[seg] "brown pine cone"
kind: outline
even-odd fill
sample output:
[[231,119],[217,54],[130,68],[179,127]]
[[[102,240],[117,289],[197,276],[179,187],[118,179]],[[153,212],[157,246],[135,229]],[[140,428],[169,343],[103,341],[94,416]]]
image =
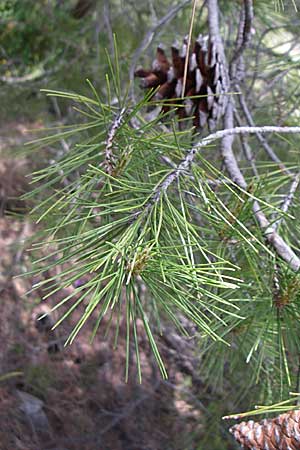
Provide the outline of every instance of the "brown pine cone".
[[[194,44],[193,49],[189,57],[188,69],[184,95],[186,98],[181,101],[184,73],[184,68],[187,49],[187,41],[185,39],[181,48],[175,43],[171,48],[171,63],[168,59],[163,46],[158,46],[156,57],[152,65],[152,69],[147,70],[140,68],[135,72],[135,76],[141,78],[141,87],[146,88],[155,88],[154,100],[168,100],[162,107],[162,112],[165,113],[169,111],[173,104],[178,107],[178,114],[181,119],[193,116],[194,124],[200,131],[207,123],[210,130],[214,129],[218,120],[224,113],[226,98],[225,93],[223,65],[216,45],[209,37],[200,35]],[[182,108],[177,106],[182,104]],[[201,96],[196,99],[195,96]]]
[[238,443],[240,443],[243,449],[254,450],[300,450],[300,410],[296,410],[280,415],[273,419],[265,419],[258,423],[251,420],[247,422],[243,422],[232,427],[230,431],[234,436]]

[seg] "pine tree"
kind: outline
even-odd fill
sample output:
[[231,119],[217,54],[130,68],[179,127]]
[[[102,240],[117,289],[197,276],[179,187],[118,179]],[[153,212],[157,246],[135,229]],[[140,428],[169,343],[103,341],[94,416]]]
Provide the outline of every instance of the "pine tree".
[[[297,100],[299,61],[292,50],[299,44],[298,32],[299,18],[290,19],[295,3],[287,4],[285,12],[280,11],[282,1],[273,5],[262,0],[253,5],[252,0],[224,2],[216,0],[207,0],[194,8],[189,35],[184,38],[183,51],[171,41],[178,37],[166,32],[166,46],[157,43],[157,56],[151,68],[150,61],[137,70],[137,59],[146,49],[145,39],[134,55],[128,76],[119,53],[121,44],[114,44],[114,58],[108,58],[109,72],[101,96],[88,80],[91,96],[46,90],[48,96],[71,101],[81,119],[80,124],[60,126],[47,136],[30,144],[34,150],[68,140],[67,152],[60,152],[52,164],[36,172],[33,177],[37,185],[33,193],[37,205],[33,212],[44,225],[45,238],[37,248],[38,255],[44,249],[45,256],[36,259],[33,275],[40,276],[55,267],[61,267],[59,278],[43,278],[35,287],[45,286],[45,300],[53,293],[75,284],[73,292],[52,308],[64,311],[56,327],[80,306],[84,304],[84,312],[66,342],[71,344],[87,321],[95,320],[93,340],[106,315],[118,323],[125,319],[127,330],[127,360],[124,376],[128,378],[130,342],[134,344],[138,378],[142,380],[138,338],[141,322],[163,378],[168,376],[156,339],[167,320],[172,321],[180,333],[186,333],[183,317],[196,325],[197,349],[202,359],[200,376],[222,401],[230,396],[235,406],[244,407],[253,401],[273,403],[287,397],[290,390],[299,388],[300,255],[299,250],[299,134]],[[190,2],[184,2],[177,8],[171,8],[150,31],[151,35]],[[292,48],[277,51],[283,41],[282,30],[288,31]],[[133,81],[134,73],[142,79],[145,95],[138,91]],[[201,31],[202,36],[191,40],[196,31]],[[172,58],[168,58],[167,47],[172,47]],[[246,440],[239,434],[239,442],[245,445]]]

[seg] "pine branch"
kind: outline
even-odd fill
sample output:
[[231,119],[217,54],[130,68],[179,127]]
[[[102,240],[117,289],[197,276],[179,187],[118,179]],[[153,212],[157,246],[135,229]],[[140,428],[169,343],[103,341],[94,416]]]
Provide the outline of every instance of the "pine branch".
[[113,142],[117,132],[121,125],[123,120],[126,109],[127,108],[122,108],[120,112],[118,113],[111,126],[108,135],[105,146],[105,157],[106,167],[107,173],[111,175],[113,172],[115,164],[114,157],[112,149],[113,147]]
[[[261,130],[257,130],[255,133],[257,139],[262,146],[269,157],[273,161],[277,163],[282,171],[290,175],[291,175],[291,171],[285,167],[285,166],[270,146],[262,134],[265,132]],[[253,119],[244,97],[241,92],[239,96],[239,102],[244,115],[249,126],[255,127],[255,123]],[[240,86],[236,83],[235,87],[237,91],[242,92]]]
[[[284,214],[287,213],[293,201],[295,193],[298,188],[300,181],[300,171],[295,177],[290,187],[289,193],[288,194],[284,200],[282,204],[281,209]],[[277,230],[283,219],[282,215],[273,225],[274,229]]]
[[[228,128],[223,130],[218,131],[208,136],[194,146],[180,163],[154,191],[150,199],[145,206],[144,210],[148,210],[154,203],[158,202],[161,196],[178,177],[189,168],[199,150],[213,143],[215,140],[222,139],[221,151],[226,168],[232,181],[244,190],[247,190],[247,184],[238,165],[232,149],[234,135],[238,135],[275,132],[280,133],[300,133],[300,127],[280,127],[274,126],[252,127],[233,127],[233,112],[231,102],[227,107],[225,123]],[[289,264],[294,271],[300,269],[300,260],[290,247],[278,234],[275,229],[270,223],[263,212],[261,211],[259,203],[255,200],[253,203],[253,208],[254,214],[264,234],[267,241],[275,250],[279,256]],[[139,211],[137,215],[143,211]]]
[[[261,133],[292,133],[296,134],[300,133],[300,127],[281,127],[273,126],[251,127],[244,126],[240,127],[233,127],[231,128],[220,130],[211,134],[195,144],[176,168],[176,169],[172,171],[160,185],[155,189],[150,201],[151,204],[157,202],[160,198],[161,194],[166,191],[173,182],[178,179],[179,175],[186,171],[190,166],[199,150],[210,145],[218,139],[231,138],[236,135],[254,134]],[[229,172],[233,182],[239,185],[243,189],[247,189],[247,184],[236,162],[235,158],[231,157],[225,161],[227,168],[230,168]]]
[[[244,155],[247,161],[250,163],[252,171],[255,177],[259,178],[259,174],[255,163],[255,157],[249,144],[245,136],[246,135],[240,135],[240,139]],[[240,117],[236,109],[234,111],[234,116],[238,126],[242,126],[242,122]]]
[[[267,126],[265,127],[254,127],[250,128],[246,127],[230,128],[214,134],[224,135],[221,147],[221,151],[225,165],[231,179],[244,190],[247,190],[247,184],[244,177],[241,172],[232,149],[234,135],[242,132],[249,133],[258,131],[263,133],[268,132],[284,132],[300,133],[300,127],[285,127]],[[259,203],[255,200],[253,203],[253,212],[262,230],[267,241],[275,250],[279,256],[289,264],[292,269],[296,271],[300,269],[300,260],[290,247],[281,237],[270,223],[263,212],[261,211]],[[233,126],[233,111],[232,104],[229,102],[225,116],[225,125],[229,127]]]
[[288,134],[286,133],[296,134],[300,133],[300,127],[294,126],[290,127],[272,126],[242,126],[240,127],[234,127],[227,129],[221,130],[211,134],[195,145],[197,149],[205,147],[211,144],[214,140],[222,139],[227,136],[231,136],[241,134],[255,134],[259,133],[263,134],[268,133],[281,133]]
[[[189,151],[184,159],[179,164],[154,191],[150,199],[145,207],[146,210],[160,199],[162,193],[166,191],[173,182],[178,179],[179,175],[190,166],[199,150],[209,145],[216,140],[222,139],[221,151],[223,156],[226,168],[233,182],[243,189],[247,191],[247,184],[240,170],[232,149],[233,141],[233,137],[238,134],[255,134],[261,137],[261,134],[273,132],[280,133],[300,133],[300,127],[287,127],[267,126],[257,127],[253,126],[249,127],[234,127],[233,116],[233,108],[230,101],[227,105],[225,117],[225,125],[226,129],[211,134],[198,143]],[[275,229],[271,227],[269,221],[260,209],[259,203],[255,200],[253,203],[253,208],[254,214],[268,242],[285,261],[295,270],[300,269],[300,260],[290,247],[277,233]],[[207,4],[210,35],[217,46],[224,69],[227,66],[224,49],[219,30],[219,12],[217,0],[208,0]],[[224,72],[228,81],[226,84],[227,92],[230,84],[229,81],[228,69]]]
[[[229,75],[226,60],[224,48],[222,40],[220,33],[219,14],[218,0],[208,0],[207,4],[208,8],[208,16],[209,32],[211,41],[215,43],[220,59],[219,63],[220,65],[220,72],[222,75],[225,94],[229,91],[230,83]],[[227,98],[225,95],[225,101]]]
[[22,76],[18,76],[14,77],[10,76],[0,76],[0,81],[7,84],[11,85],[23,83],[32,82],[43,77],[47,77],[57,71],[56,69],[52,69],[46,71],[43,65],[36,66],[38,67],[33,68],[32,72]]
[[244,0],[244,2],[240,24],[235,52],[230,63],[232,65],[240,58],[242,54],[249,44],[251,39],[251,32],[252,22],[254,17],[253,10],[253,0]]
[[[127,120],[123,122],[125,109],[115,116],[110,105],[80,96],[70,97],[86,106],[87,110],[82,112],[94,120],[77,131],[94,128],[97,133],[73,148],[54,166],[36,176],[36,180],[46,180],[45,188],[54,187],[63,174],[72,174],[76,169],[81,183],[55,193],[41,205],[42,219],[54,217],[54,225],[49,226],[48,232],[57,235],[53,242],[58,248],[40,260],[49,260],[49,268],[72,261],[72,266],[62,270],[59,281],[53,276],[45,298],[83,278],[86,286],[77,288],[56,307],[71,305],[59,323],[81,303],[86,306],[84,314],[72,332],[68,342],[72,342],[86,321],[100,309],[93,337],[106,313],[122,315],[121,305],[126,302],[127,353],[130,347],[130,326],[132,328],[139,372],[140,368],[136,321],[141,319],[157,362],[164,377],[166,372],[151,330],[152,311],[159,317],[161,311],[182,330],[182,323],[178,311],[194,322],[203,336],[208,336],[210,340],[221,340],[239,324],[260,312],[249,283],[240,294],[232,294],[240,280],[226,275],[225,271],[236,269],[227,259],[239,266],[245,255],[249,260],[241,277],[246,283],[254,274],[262,286],[269,274],[260,274],[256,264],[261,257],[260,269],[269,265],[268,258],[258,252],[257,245],[265,252],[273,255],[263,239],[254,235],[248,225],[254,217],[263,231],[266,240],[294,270],[300,269],[300,259],[277,233],[277,226],[272,225],[261,209],[262,205],[271,206],[251,193],[233,150],[234,136],[241,136],[246,158],[250,163],[253,157],[244,137],[251,134],[280,133],[300,133],[300,127],[257,126],[235,126],[233,118],[233,105],[229,95],[231,84],[223,43],[220,34],[218,0],[207,0],[209,23],[212,48],[221,67],[219,80],[225,80],[217,100],[224,114],[222,98],[227,105],[224,128],[201,139],[194,146],[186,145],[183,131],[173,137],[167,129],[165,134],[158,130],[158,120],[138,122],[138,114],[147,103],[145,99],[130,110]],[[221,174],[209,158],[203,164],[207,171],[193,163],[200,150],[215,143],[219,139],[223,140],[220,147],[229,177]],[[239,65],[250,38],[252,1],[245,0],[234,60]],[[153,38],[155,31],[189,1],[185,1],[170,10],[148,33],[138,52],[142,51]],[[291,204],[300,179],[296,184],[294,180],[282,205],[282,214],[286,213]],[[147,291],[147,298],[141,297],[136,288],[141,279]],[[118,74],[113,74],[113,85],[119,85],[117,90],[119,101],[121,96]],[[125,161],[121,172],[116,176],[116,164]],[[218,192],[207,184],[224,185]],[[205,69],[213,71],[215,66],[206,64]],[[277,180],[272,193],[276,199]],[[211,174],[217,174],[217,180],[210,180]],[[265,311],[270,312],[268,303],[264,302]],[[256,167],[252,164],[253,174],[258,175]],[[268,288],[257,286],[264,294]],[[239,316],[238,309],[247,313]],[[131,149],[127,159],[127,147]],[[265,340],[274,338],[268,334]],[[187,178],[178,180],[183,175]]]

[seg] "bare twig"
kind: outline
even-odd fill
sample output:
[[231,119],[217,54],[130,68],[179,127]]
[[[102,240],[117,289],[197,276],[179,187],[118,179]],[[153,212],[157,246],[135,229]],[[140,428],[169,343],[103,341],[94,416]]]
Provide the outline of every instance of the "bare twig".
[[[288,128],[287,126],[284,131],[282,127],[255,127],[252,117],[242,96],[240,96],[241,106],[248,122],[251,127],[238,127],[234,128],[233,111],[233,107],[231,99],[227,104],[224,119],[224,130],[217,132],[203,140],[207,145],[218,137],[222,138],[221,151],[226,169],[232,181],[245,190],[247,189],[247,184],[243,175],[237,163],[232,147],[233,147],[234,135],[241,134],[255,133],[261,144],[262,144],[269,156],[279,164],[283,170],[287,171],[280,160],[267,143],[262,135],[263,133],[270,132],[286,132]],[[261,210],[258,201],[253,201],[253,211],[256,219],[264,234],[266,240],[275,250],[278,255],[289,264],[292,269],[296,271],[300,269],[300,260],[290,247],[277,233]],[[216,37],[222,48],[222,41],[219,35],[219,30],[217,21],[218,17],[218,4],[217,0],[210,0],[209,2],[211,7],[209,11],[211,15],[210,21],[215,26],[214,30]],[[300,133],[300,127],[293,127],[293,132]],[[225,56],[223,48],[224,60],[224,65],[226,66]],[[237,85],[238,91],[241,88]],[[212,8],[216,8],[214,12]]]
[[[103,17],[106,29],[107,29],[108,36],[110,48],[110,52],[113,57],[115,56],[114,53],[114,40],[111,22],[110,15],[110,10],[109,1],[107,0],[105,0],[103,6]],[[99,39],[98,42],[99,44]]]
[[33,69],[33,71],[28,74],[21,76],[12,77],[10,76],[0,76],[0,81],[7,84],[17,84],[35,81],[36,80],[53,74],[54,70],[50,70],[46,71],[44,67],[40,66],[38,67]]
[[291,67],[283,71],[281,71],[275,76],[270,76],[270,79],[266,80],[267,84],[260,97],[261,102],[273,89],[275,84],[277,83],[285,77],[290,71],[294,69],[294,67]]
[[[284,200],[281,206],[281,209],[284,214],[286,214],[292,203],[297,189],[300,183],[300,171],[295,177],[290,187],[289,193],[288,194]],[[273,225],[274,229],[277,230],[283,219],[282,215]]]
[[[255,162],[255,157],[249,144],[245,136],[244,135],[240,135],[240,139],[244,155],[247,161],[250,163],[252,171],[255,177],[259,177],[259,175]],[[234,111],[234,116],[238,126],[242,126],[242,122],[240,117],[236,109]]]
[[[221,150],[227,172],[234,183],[244,190],[247,190],[247,184],[238,164],[232,148],[235,135],[255,134],[260,136],[260,139],[264,139],[262,135],[265,133],[300,133],[300,127],[261,126],[263,127],[249,126],[234,127],[233,112],[233,106],[230,99],[227,103],[224,122],[224,129],[211,134],[194,145],[179,164],[154,190],[152,195],[142,211],[138,211],[135,215],[136,218],[143,212],[148,211],[151,206],[159,200],[161,196],[178,177],[189,168],[199,150],[211,144],[218,139],[222,139]],[[300,260],[291,248],[278,234],[274,228],[261,210],[258,200],[253,200],[253,209],[254,215],[267,241],[274,249],[279,256],[289,264],[292,269],[296,271],[300,269]],[[225,90],[227,93],[230,86],[230,82],[224,50],[224,47],[219,33],[218,0],[208,0],[207,3],[208,8],[210,36],[218,47],[218,51],[225,70],[224,74],[226,78],[225,83]],[[274,153],[278,163],[282,164]]]
[[[94,31],[95,37],[95,43],[96,59],[97,63],[95,65],[95,78],[100,68],[101,61],[100,60],[100,45],[99,38],[101,30],[100,15],[97,7],[94,14],[95,20],[95,27]],[[105,5],[104,7],[104,12],[103,10],[104,20],[106,19],[105,10]],[[109,32],[108,30],[108,35],[110,39],[110,36]],[[111,47],[110,50],[111,52]]]
[[[291,176],[291,171],[285,167],[283,163],[270,146],[262,134],[262,131],[258,130],[255,133],[257,139],[260,143],[271,160],[277,163],[281,170],[287,174]],[[255,124],[245,99],[242,93],[238,96],[240,105],[246,120],[249,126],[256,128]],[[236,84],[235,88],[241,92],[240,85]]]
[[244,24],[241,31],[241,26],[238,33],[237,44],[234,54],[230,63],[230,66],[237,61],[240,57],[249,44],[251,39],[251,30],[253,18],[253,0],[244,0],[244,7],[242,15],[242,20],[240,21]]
[[[254,134],[260,136],[260,140],[264,141],[263,134],[272,132],[281,133],[300,133],[300,127],[288,127],[266,126],[258,127],[252,126],[238,127],[234,127],[233,114],[233,107],[231,101],[228,101],[226,109],[224,124],[225,129],[216,132],[208,136],[193,146],[186,156],[179,164],[154,191],[150,199],[145,208],[147,210],[151,205],[159,200],[163,192],[178,178],[180,174],[188,169],[198,151],[218,139],[222,139],[221,151],[227,171],[232,181],[245,191],[247,188],[247,184],[238,165],[232,149],[234,137],[235,135]],[[254,214],[263,232],[268,243],[274,248],[278,255],[290,265],[295,270],[300,269],[300,260],[290,247],[277,233],[261,210],[258,201],[253,201],[253,208]],[[209,26],[211,38],[213,38],[218,48],[225,69],[227,67],[223,44],[219,33],[218,0],[208,0]],[[227,92],[230,85],[228,71],[227,69],[227,88]],[[282,164],[271,148],[271,155],[276,157],[278,163]]]
[[[243,126],[245,127],[235,127],[221,130],[211,134],[194,145],[191,150],[187,153],[185,157],[179,164],[165,179],[155,190],[148,204],[153,204],[159,200],[162,193],[166,191],[171,184],[184,172],[189,168],[195,157],[195,156],[200,149],[206,147],[219,139],[225,139],[229,142],[230,138],[233,142],[233,136],[237,135],[263,133],[300,133],[300,127],[281,127],[273,126],[251,127]],[[238,167],[234,156],[234,160],[230,159],[227,163],[229,165],[233,165],[232,170],[230,170],[232,181],[244,189],[248,188],[246,182]]]
[[243,152],[248,162],[250,163],[253,174],[257,177],[259,177],[259,175],[255,162],[255,158],[253,154],[252,150],[247,141],[245,137],[246,136],[241,135],[240,138]]
[[[300,268],[300,259],[291,248],[281,237],[276,231],[276,230],[270,223],[260,208],[259,202],[255,200],[253,203],[253,212],[258,223],[264,234],[266,240],[274,249],[279,256],[290,265],[293,270],[298,271]],[[235,157],[232,148],[234,136],[233,129],[222,130],[224,135],[221,147],[221,151],[227,171],[231,179],[240,187],[245,190],[247,189],[247,184],[239,168]],[[233,123],[233,110],[231,102],[229,102],[227,108],[224,125],[228,127],[231,127]],[[267,128],[271,131],[282,127],[260,127],[263,128]],[[300,127],[292,127],[297,129],[300,133]],[[242,129],[248,127],[240,127],[240,131]]]
[[218,0],[208,0],[207,5],[208,9],[208,13],[209,31],[210,37],[216,38],[220,43],[221,39],[219,31],[219,15]]
[[[254,66],[252,79],[247,90],[246,95],[247,100],[253,91],[253,88],[258,75],[260,71],[259,70],[259,61],[260,55],[263,51],[267,50],[269,54],[269,49],[265,49],[263,46],[263,42],[268,33],[276,31],[282,29],[284,29],[292,25],[296,25],[297,24],[293,21],[289,21],[288,24],[276,26],[273,26],[263,31],[256,46],[255,66]],[[271,56],[273,56],[274,58],[274,54],[271,50]]]
[[242,6],[240,13],[240,17],[239,22],[237,33],[235,48],[235,52],[232,59],[231,63],[234,62],[235,58],[234,57],[239,49],[242,45],[243,41],[245,24],[245,7]]
[[294,195],[299,185],[300,181],[300,171],[295,177],[295,178],[292,184],[288,195],[284,201],[281,207],[282,211],[286,214],[288,210],[291,205],[292,201],[293,201]]
[[290,127],[272,126],[242,126],[240,127],[235,127],[217,131],[217,132],[211,134],[195,145],[195,147],[200,148],[205,147],[209,145],[214,141],[218,139],[221,139],[227,136],[232,135],[247,134],[251,134],[262,133],[260,134],[269,133],[283,133],[300,134],[300,127],[294,126]]

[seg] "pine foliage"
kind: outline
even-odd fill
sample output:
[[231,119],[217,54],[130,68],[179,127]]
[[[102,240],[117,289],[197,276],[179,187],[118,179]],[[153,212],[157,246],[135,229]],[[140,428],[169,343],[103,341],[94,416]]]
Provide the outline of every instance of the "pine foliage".
[[[128,111],[122,104],[119,109],[123,113],[121,117],[117,107],[112,108],[96,99],[57,92],[46,92],[50,95],[66,96],[80,105],[78,109],[87,120],[84,124],[43,139],[37,145],[49,143],[76,134],[80,135],[80,143],[73,145],[69,152],[51,166],[36,172],[33,179],[40,184],[33,194],[42,196],[44,188],[53,193],[38,204],[34,211],[39,217],[38,222],[46,221],[48,225],[45,231],[57,248],[48,254],[46,259],[36,261],[38,273],[47,271],[54,265],[61,266],[72,259],[72,267],[61,272],[59,280],[46,280],[48,292],[44,298],[86,276],[90,279],[75,290],[69,298],[63,300],[55,309],[68,302],[71,306],[61,319],[66,318],[79,303],[87,301],[85,312],[67,341],[72,342],[88,318],[97,310],[98,317],[94,329],[94,337],[104,314],[120,314],[125,303],[129,339],[131,323],[137,351],[135,320],[141,317],[150,343],[163,375],[167,376],[151,330],[149,315],[153,317],[159,329],[160,313],[166,315],[183,331],[176,314],[177,310],[198,325],[199,331],[215,340],[225,340],[215,329],[215,321],[226,327],[227,318],[240,318],[238,303],[224,298],[223,291],[237,289],[239,282],[234,273],[235,265],[226,259],[218,246],[208,247],[206,238],[211,232],[211,227],[215,224],[229,223],[229,228],[248,243],[250,234],[242,224],[232,225],[222,212],[223,204],[215,194],[209,184],[204,170],[195,166],[190,174],[179,175],[171,189],[162,188],[164,181],[173,170],[166,167],[163,157],[171,157],[178,161],[184,157],[192,138],[189,132],[161,131],[158,120],[142,123],[137,129],[131,126],[129,121],[137,116],[147,99]],[[147,306],[141,300],[138,288],[141,283],[147,287]],[[57,189],[57,182],[73,178],[65,187]],[[81,138],[89,130],[94,130],[92,137]],[[265,246],[256,239],[253,248]],[[196,218],[202,216],[206,219],[203,223]],[[225,192],[233,189],[225,184]]]
[[[61,267],[59,277],[44,277],[35,285],[45,289],[45,299],[68,286],[76,286],[71,294],[52,308],[63,310],[57,326],[78,308],[83,307],[82,316],[66,341],[71,344],[87,321],[94,321],[93,340],[105,315],[117,323],[115,338],[117,344],[120,321],[125,321],[127,333],[127,362],[125,370],[127,380],[131,345],[133,341],[139,380],[142,376],[139,354],[138,333],[142,325],[162,375],[168,377],[156,338],[166,320],[172,321],[180,333],[186,333],[181,320],[183,316],[195,324],[202,362],[201,378],[220,393],[225,386],[236,405],[256,400],[274,402],[283,398],[297,385],[300,348],[299,327],[300,304],[298,263],[299,253],[299,195],[295,195],[299,184],[299,143],[298,112],[294,104],[298,96],[299,61],[271,46],[267,35],[278,29],[288,29],[295,42],[298,20],[290,24],[280,10],[282,3],[277,1],[275,9],[261,0],[256,7],[250,47],[250,31],[245,28],[244,49],[235,48],[232,39],[225,52],[234,74],[226,89],[233,105],[234,126],[226,126],[226,118],[217,126],[226,133],[199,138],[193,124],[193,117],[185,116],[178,125],[177,112],[186,105],[185,99],[173,96],[171,109],[168,99],[157,96],[160,88],[148,90],[137,102],[130,86],[122,81],[124,74],[119,62],[118,47],[114,45],[114,61],[108,60],[109,73],[105,78],[105,92],[99,94],[89,80],[90,96],[51,90],[45,91],[48,96],[70,101],[76,111],[77,123],[46,131],[45,137],[30,143],[32,152],[44,147],[60,148],[62,139],[69,142],[68,152],[58,152],[54,162],[33,174],[35,206],[33,214],[42,225],[38,244],[33,245],[37,255],[32,273],[39,277],[55,267]],[[219,2],[222,14],[228,18],[241,2]],[[224,143],[228,136],[237,136],[229,152]],[[282,255],[287,247],[295,257],[296,264]],[[247,78],[240,80],[236,66],[237,60]],[[227,37],[227,23],[219,26],[220,35]],[[235,14],[231,25],[238,32],[239,17]],[[227,166],[229,158],[233,157],[238,169]],[[247,57],[247,71],[243,69],[246,59],[240,60],[243,51]],[[241,131],[225,134],[238,126]],[[201,18],[206,33],[208,24]]]

